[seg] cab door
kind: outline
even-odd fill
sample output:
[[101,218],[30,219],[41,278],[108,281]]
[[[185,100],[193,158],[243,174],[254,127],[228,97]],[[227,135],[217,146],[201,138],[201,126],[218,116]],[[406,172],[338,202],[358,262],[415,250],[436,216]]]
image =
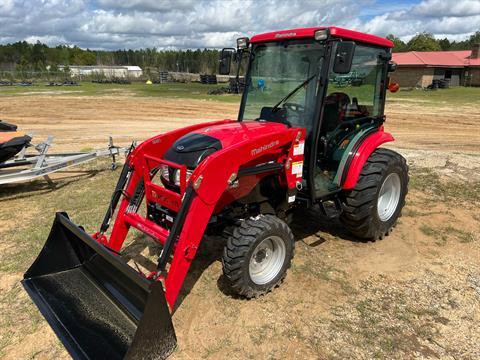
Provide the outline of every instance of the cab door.
[[[347,165],[348,156],[369,132],[375,131],[383,122],[383,116],[385,93],[388,50],[371,46],[356,44],[351,69],[348,74],[337,74],[333,72],[333,65],[329,69],[327,90],[323,105],[320,131],[313,177],[314,194],[317,199],[338,191],[341,187],[343,175]],[[336,55],[336,50],[331,53]]]

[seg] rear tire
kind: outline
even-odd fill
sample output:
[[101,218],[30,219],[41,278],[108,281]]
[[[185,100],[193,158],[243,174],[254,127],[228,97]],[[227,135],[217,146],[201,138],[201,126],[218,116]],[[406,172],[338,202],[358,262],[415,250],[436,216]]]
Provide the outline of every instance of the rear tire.
[[261,215],[243,221],[234,228],[232,234],[228,237],[222,258],[223,272],[234,292],[247,298],[257,297],[270,291],[282,282],[291,263],[294,253],[294,236],[286,223],[273,215]]
[[401,215],[401,211],[405,203],[405,198],[408,191],[408,167],[404,158],[399,154],[388,149],[378,148],[369,158],[364,166],[354,189],[344,192],[341,196],[344,209],[340,219],[347,229],[358,237],[373,240],[381,239],[388,234],[395,225],[397,220]]

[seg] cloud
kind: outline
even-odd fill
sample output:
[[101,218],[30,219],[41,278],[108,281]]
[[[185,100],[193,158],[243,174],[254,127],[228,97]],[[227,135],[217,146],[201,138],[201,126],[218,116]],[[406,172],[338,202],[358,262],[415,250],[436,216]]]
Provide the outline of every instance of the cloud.
[[399,2],[392,4],[379,0],[262,0],[60,0],[0,0],[0,43],[22,40],[44,42],[50,45],[69,44],[98,49],[141,48],[195,48],[232,46],[236,37],[275,30],[322,25],[334,25],[368,32],[384,36],[391,33],[405,38],[424,31],[461,40],[480,28],[480,0],[424,0],[412,5]]
[[428,32],[432,33],[438,37],[448,37],[454,40],[460,40],[465,38],[476,31],[480,30],[480,0],[425,0],[408,9],[392,11],[375,17],[365,23],[361,28],[365,31],[383,35],[392,33],[404,39],[408,39],[416,34],[423,32]]
[[448,1],[442,0],[426,0],[421,3],[413,7],[412,12],[414,15],[418,15],[422,17],[442,17],[440,18],[449,17],[468,17],[478,15],[480,15],[480,0],[474,0]]
[[192,7],[197,2],[194,0],[178,0],[174,1],[162,0],[101,0],[97,2],[102,8],[116,10],[131,10],[153,12],[168,12],[178,10],[187,10]]

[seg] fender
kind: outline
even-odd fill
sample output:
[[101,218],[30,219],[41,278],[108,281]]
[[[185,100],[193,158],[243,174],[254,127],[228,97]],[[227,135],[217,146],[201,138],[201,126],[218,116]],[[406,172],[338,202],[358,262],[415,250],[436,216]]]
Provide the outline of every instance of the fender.
[[366,138],[357,150],[352,160],[345,180],[342,186],[342,189],[345,190],[353,189],[356,185],[360,174],[362,170],[364,165],[369,157],[381,144],[394,141],[393,136],[389,133],[383,131],[383,125],[379,130],[379,131],[372,134]]

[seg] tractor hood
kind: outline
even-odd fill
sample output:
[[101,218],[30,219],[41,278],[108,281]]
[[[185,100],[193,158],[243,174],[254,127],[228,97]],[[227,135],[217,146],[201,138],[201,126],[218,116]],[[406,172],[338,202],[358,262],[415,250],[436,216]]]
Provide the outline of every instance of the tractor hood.
[[165,154],[164,158],[169,161],[186,166],[191,169],[196,168],[206,157],[215,152],[222,149],[227,148],[245,140],[253,140],[264,135],[281,132],[287,129],[286,125],[281,123],[258,121],[244,121],[210,126],[196,130],[179,138]]

